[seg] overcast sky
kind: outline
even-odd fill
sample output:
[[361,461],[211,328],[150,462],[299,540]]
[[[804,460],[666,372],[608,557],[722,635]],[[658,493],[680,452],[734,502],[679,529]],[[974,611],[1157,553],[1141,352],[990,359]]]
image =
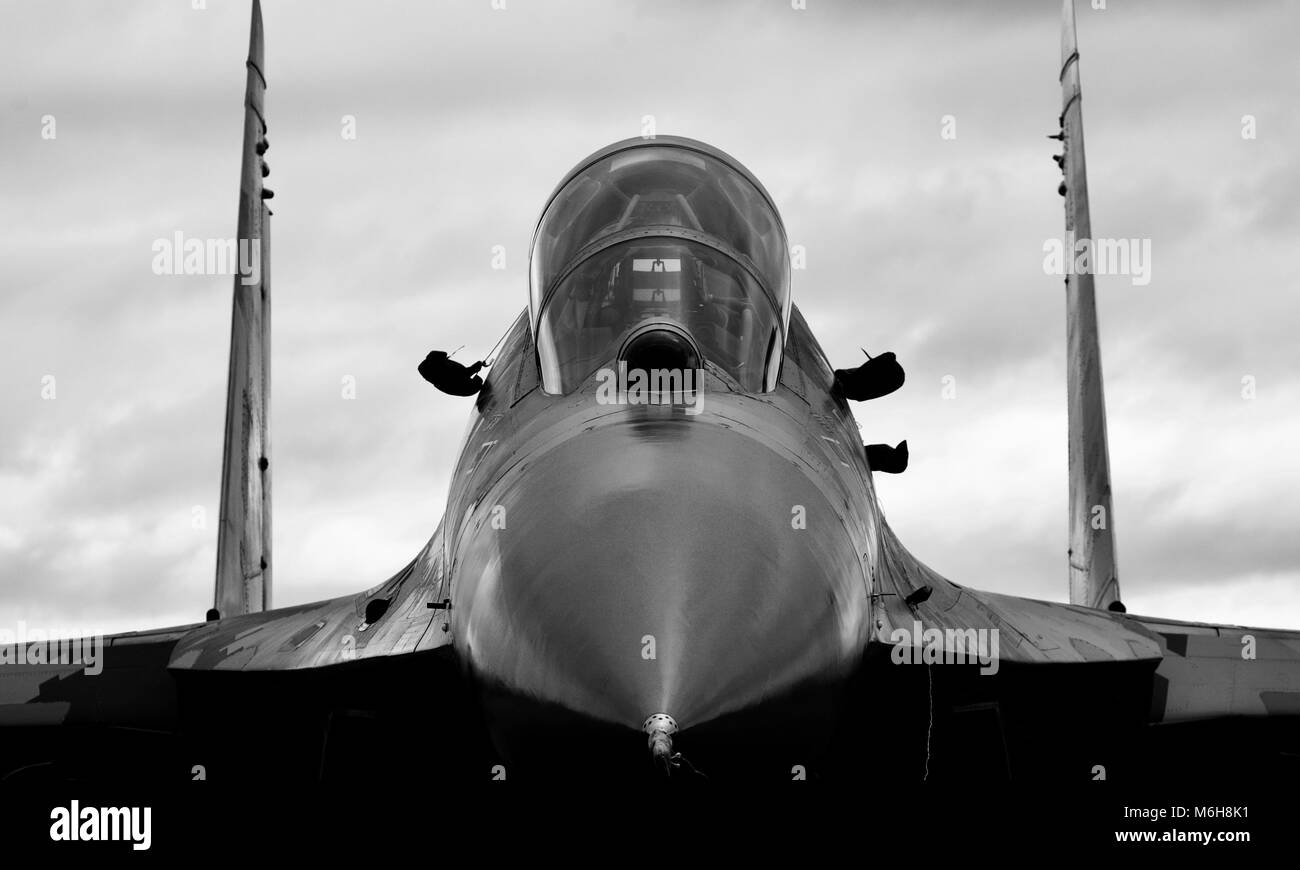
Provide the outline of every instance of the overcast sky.
[[[1059,106],[1058,2],[837,3],[830,0],[694,3],[525,0],[379,3],[269,2],[264,5],[274,220],[273,413],[275,604],[280,606],[361,591],[399,570],[438,522],[472,401],[441,396],[414,372],[427,350],[465,345],[464,360],[484,356],[527,300],[527,243],[544,198],[573,163],[608,142],[640,134],[648,114],[659,132],[700,138],[737,156],[768,186],[808,267],[794,274],[794,297],[837,366],[892,348],[909,371],[902,391],[855,409],[867,441],[910,441],[910,470],[876,480],[889,521],[916,556],[961,585],[1051,600],[1067,599],[1065,323],[1061,280],[1043,273],[1043,244],[1063,227],[1052,146]],[[198,621],[211,604],[232,279],[152,274],[155,239],[234,237],[249,8],[248,2],[3,2],[0,39],[0,429],[0,624],[78,625],[120,630]],[[1286,2],[1108,2],[1104,12],[1079,3],[1079,33],[1094,234],[1152,240],[1151,283],[1098,277],[1120,580],[1130,612],[1199,620],[1300,628],[1300,382],[1296,254],[1300,211],[1300,6]],[[956,139],[941,138],[942,116],[955,117]],[[492,269],[494,245],[505,246],[507,269]],[[1255,116],[1256,139],[1243,139],[1243,115]],[[343,400],[340,383],[356,378],[356,400]],[[343,138],[343,116],[355,117],[356,139]],[[956,398],[941,398],[944,376],[955,378]],[[1242,378],[1254,377],[1255,398],[1242,398]]]

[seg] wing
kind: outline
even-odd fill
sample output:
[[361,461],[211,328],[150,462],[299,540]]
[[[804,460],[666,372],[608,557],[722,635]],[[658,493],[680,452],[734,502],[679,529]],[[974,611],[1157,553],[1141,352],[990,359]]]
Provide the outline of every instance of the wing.
[[1300,717],[1300,631],[1294,631],[1131,617],[1132,621],[1155,634],[1161,643],[1162,657],[1154,678],[1152,722],[1175,723],[1227,717]]
[[[440,738],[463,747],[462,762],[486,756],[485,734],[449,644],[441,525],[414,560],[387,581],[359,594],[202,624],[106,637],[52,641],[28,637],[0,649],[0,779],[168,779],[257,777],[260,781],[352,775],[378,745],[405,739],[420,747]],[[424,765],[444,764],[432,754],[376,773],[381,777],[408,774]]]
[[916,717],[916,727],[900,742],[916,751],[895,756],[902,778],[912,777],[926,765],[962,774],[1079,779],[1121,775],[1141,780],[1213,777],[1214,772],[1241,780],[1296,767],[1300,740],[1300,632],[1180,622],[977,591],[952,583],[913,557],[882,522],[873,638],[864,671],[874,692],[891,695],[899,718]]
[[217,671],[288,671],[331,666],[369,659],[438,649],[448,645],[448,611],[443,605],[447,595],[442,567],[442,525],[411,563],[383,584],[355,595],[221,620],[191,631],[177,642],[168,665],[172,670],[192,672]]

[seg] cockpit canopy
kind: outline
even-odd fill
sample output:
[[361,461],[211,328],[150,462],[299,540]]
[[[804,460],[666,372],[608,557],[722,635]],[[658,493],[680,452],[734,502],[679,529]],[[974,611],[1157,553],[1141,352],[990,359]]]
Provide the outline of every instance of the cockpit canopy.
[[599,367],[614,360],[628,335],[653,323],[687,331],[707,363],[725,372],[745,392],[767,391],[775,388],[790,310],[788,245],[781,220],[765,191],[742,167],[723,153],[692,140],[661,137],[654,140],[634,139],[608,147],[585,161],[560,185],[540,219],[530,257],[530,310],[545,391],[555,394],[570,393]]

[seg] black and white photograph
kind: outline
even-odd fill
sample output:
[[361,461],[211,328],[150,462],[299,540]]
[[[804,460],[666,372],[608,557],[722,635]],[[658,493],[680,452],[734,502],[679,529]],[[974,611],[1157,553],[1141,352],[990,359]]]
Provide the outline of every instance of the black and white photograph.
[[973,824],[984,849],[1036,842],[1039,857],[1093,849],[1139,856],[1285,854],[1300,808],[1300,186],[1300,4],[1287,0],[0,0],[0,784],[6,840],[54,857],[189,853],[220,824],[225,847],[330,848],[311,834],[401,805],[451,837],[457,806],[506,840],[522,794],[537,814],[579,801],[636,824],[651,860],[691,806],[826,802],[906,838]]

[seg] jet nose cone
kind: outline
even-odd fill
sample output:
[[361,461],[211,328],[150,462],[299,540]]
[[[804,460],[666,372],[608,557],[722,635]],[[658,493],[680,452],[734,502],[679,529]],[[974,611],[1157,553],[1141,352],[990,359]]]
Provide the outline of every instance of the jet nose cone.
[[468,536],[456,580],[456,606],[464,620],[458,639],[476,672],[487,681],[583,715],[640,731],[647,716],[666,712],[684,729],[762,702],[810,680],[834,679],[856,660],[865,638],[867,607],[861,560],[834,506],[796,461],[749,437],[717,425],[664,419],[608,424],[563,443],[493,489],[505,516],[504,529],[483,523]]

